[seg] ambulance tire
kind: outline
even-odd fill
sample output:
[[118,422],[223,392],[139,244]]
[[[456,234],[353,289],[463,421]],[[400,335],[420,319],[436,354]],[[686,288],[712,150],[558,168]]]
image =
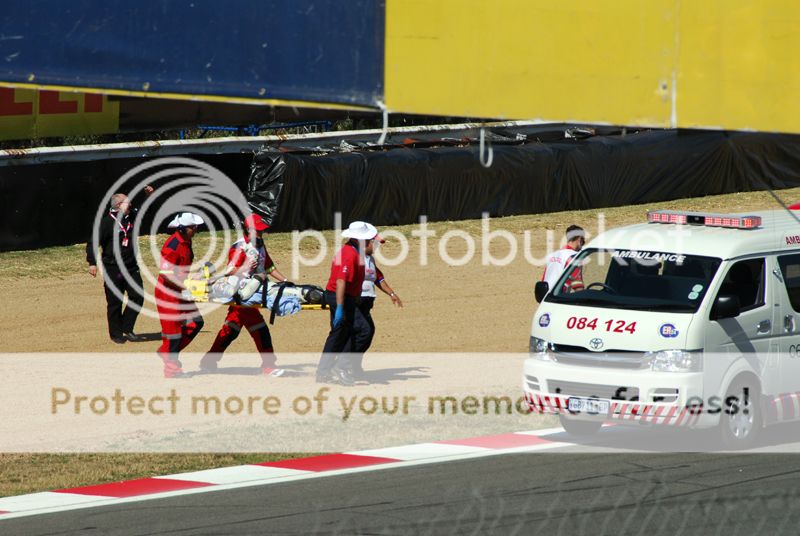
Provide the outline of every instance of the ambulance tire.
[[560,414],[560,422],[562,426],[568,434],[578,437],[587,437],[596,434],[602,426],[603,422],[599,420],[593,420],[589,421],[573,419]]
[[[744,450],[752,447],[756,442],[763,426],[762,414],[760,404],[760,389],[754,379],[740,378],[733,381],[726,393],[725,401],[731,400],[732,404],[726,404],[721,413],[719,426],[720,438],[724,448],[731,450]],[[748,393],[746,402],[743,407],[741,401],[746,388]]]

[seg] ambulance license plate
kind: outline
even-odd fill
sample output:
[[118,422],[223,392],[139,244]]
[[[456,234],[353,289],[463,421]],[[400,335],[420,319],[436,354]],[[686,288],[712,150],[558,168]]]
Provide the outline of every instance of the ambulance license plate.
[[610,406],[609,401],[590,398],[569,397],[568,402],[568,408],[570,412],[577,413],[584,413],[592,415],[605,414],[609,413]]

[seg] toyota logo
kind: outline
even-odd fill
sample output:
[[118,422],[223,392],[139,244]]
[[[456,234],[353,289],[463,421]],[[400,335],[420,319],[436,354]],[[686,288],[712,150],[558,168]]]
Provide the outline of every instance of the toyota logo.
[[604,344],[602,339],[598,338],[594,338],[589,341],[590,349],[596,351],[597,351],[603,348]]

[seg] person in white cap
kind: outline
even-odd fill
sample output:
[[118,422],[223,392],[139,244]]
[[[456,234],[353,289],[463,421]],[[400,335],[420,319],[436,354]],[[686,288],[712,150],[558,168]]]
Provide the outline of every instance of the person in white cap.
[[317,383],[335,383],[348,386],[354,384],[352,365],[350,355],[342,353],[352,335],[357,306],[361,293],[365,273],[364,262],[364,255],[373,255],[373,242],[378,236],[378,230],[372,225],[362,221],[354,221],[341,235],[349,239],[336,254],[332,263],[330,276],[324,295],[324,302],[330,307],[330,329],[316,373]]
[[203,319],[195,303],[182,298],[181,293],[186,289],[183,282],[188,276],[194,257],[191,241],[199,226],[205,222],[201,217],[190,212],[182,212],[173,218],[167,226],[175,231],[166,241],[161,251],[160,268],[158,280],[155,289],[156,303],[162,329],[162,344],[157,352],[164,362],[164,377],[169,378],[183,376],[182,366],[177,355],[193,340],[203,327]]
[[[375,323],[370,313],[377,297],[376,288],[388,295],[394,305],[402,308],[403,304],[401,299],[385,279],[384,275],[375,262],[374,255],[369,254],[365,256],[365,274],[359,303],[356,308],[352,335],[343,351],[354,353],[351,357],[352,372],[355,379],[365,379],[365,374],[362,363],[364,355],[371,345],[375,334]],[[375,247],[374,243],[382,244],[386,241],[378,234],[373,241],[373,250]]]

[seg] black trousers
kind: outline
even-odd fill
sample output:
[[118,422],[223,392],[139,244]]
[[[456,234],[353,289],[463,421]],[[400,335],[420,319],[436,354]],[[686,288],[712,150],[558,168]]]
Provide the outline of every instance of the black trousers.
[[351,359],[351,365],[354,371],[358,371],[362,370],[363,355],[370,347],[374,337],[375,331],[375,325],[371,313],[375,300],[373,297],[361,297],[361,301],[356,308],[352,334],[345,347],[344,352],[352,352]]
[[[109,336],[113,338],[121,338],[123,333],[132,333],[135,323],[144,300],[143,296],[138,289],[142,289],[142,278],[138,268],[121,270],[116,266],[109,267],[104,266],[104,287],[107,304],[107,316]],[[127,304],[123,307],[123,298],[127,294]],[[125,277],[126,273],[130,280]]]
[[317,370],[317,376],[327,376],[335,365],[340,370],[352,372],[352,366],[349,354],[342,354],[353,332],[357,303],[357,299],[347,295],[343,304],[344,312],[344,321],[337,327],[332,326],[337,307],[335,293],[326,291],[323,298],[325,302],[330,308],[330,329]]

